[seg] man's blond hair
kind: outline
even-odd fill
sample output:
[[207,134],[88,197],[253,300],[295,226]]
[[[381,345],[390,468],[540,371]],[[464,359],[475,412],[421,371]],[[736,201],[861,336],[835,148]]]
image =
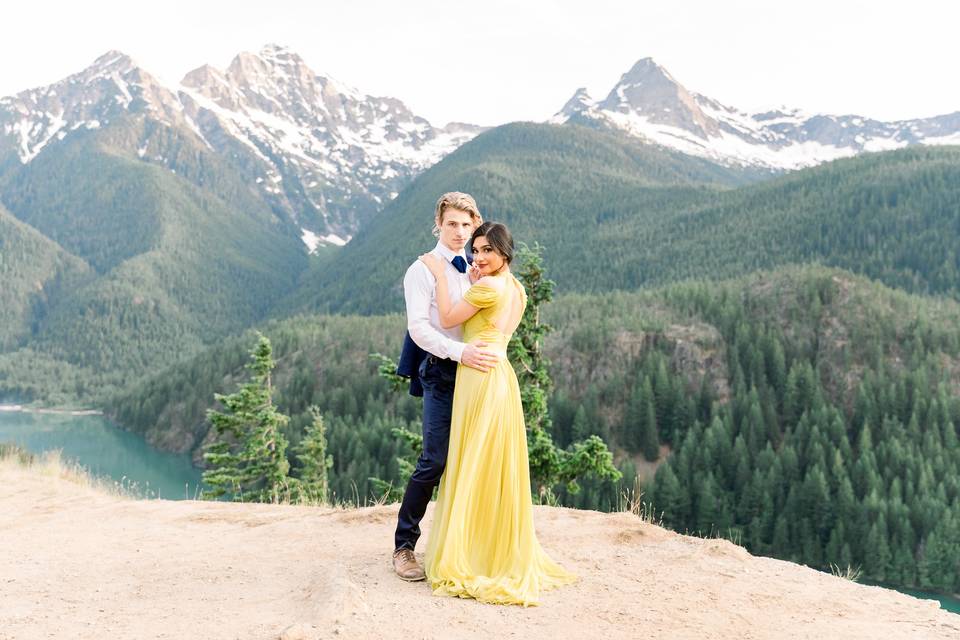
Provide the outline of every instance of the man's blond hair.
[[437,202],[435,210],[435,222],[433,230],[433,235],[438,238],[440,234],[440,225],[442,224],[444,212],[448,209],[455,209],[464,211],[469,213],[474,223],[474,229],[484,223],[476,202],[474,198],[468,194],[460,192],[449,192],[442,195]]

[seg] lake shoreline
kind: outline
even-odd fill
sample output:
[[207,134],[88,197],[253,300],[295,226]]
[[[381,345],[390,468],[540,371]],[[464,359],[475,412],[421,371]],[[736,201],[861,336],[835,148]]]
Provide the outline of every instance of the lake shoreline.
[[151,498],[156,496],[180,500],[195,496],[202,480],[202,473],[193,466],[189,456],[160,451],[149,445],[142,436],[122,429],[98,412],[81,411],[79,407],[69,410],[25,407],[15,410],[8,405],[0,414],[0,442],[9,442],[39,457],[50,451],[58,451],[61,459],[79,465],[93,476],[109,479],[109,483],[131,488],[138,497]]
[[68,409],[46,408],[33,407],[17,404],[0,404],[0,412],[9,413],[25,413],[48,414],[78,416],[103,416],[103,411],[95,409]]

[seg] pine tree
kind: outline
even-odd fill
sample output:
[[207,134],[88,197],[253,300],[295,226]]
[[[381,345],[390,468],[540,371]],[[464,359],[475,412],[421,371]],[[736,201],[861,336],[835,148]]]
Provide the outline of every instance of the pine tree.
[[664,464],[659,466],[655,475],[650,499],[655,511],[659,513],[663,523],[677,530],[686,526],[688,520],[690,504],[689,496],[674,472],[671,464]]
[[318,407],[312,405],[309,410],[312,417],[312,422],[307,428],[303,438],[296,449],[296,457],[301,463],[297,488],[300,499],[308,502],[326,504],[329,500],[329,485],[328,472],[333,466],[333,457],[327,453],[327,444],[324,421],[321,413]]
[[586,410],[583,404],[580,404],[575,412],[571,430],[573,439],[581,439],[590,435],[591,426],[587,416]]
[[643,411],[643,397],[641,385],[634,385],[627,400],[624,410],[623,419],[621,430],[621,441],[624,447],[632,453],[638,452],[642,446],[639,427],[642,419]]
[[278,412],[272,401],[271,372],[275,365],[269,339],[258,333],[258,341],[251,354],[251,362],[245,366],[252,374],[250,381],[240,386],[237,392],[229,395],[215,394],[215,399],[224,406],[225,411],[208,410],[207,415],[218,439],[207,449],[204,457],[211,468],[203,473],[203,482],[214,489],[204,492],[204,497],[219,497],[230,493],[235,500],[249,501],[276,502],[289,500],[291,492],[288,462],[286,458],[287,441],[281,430],[290,418]]
[[659,446],[657,420],[654,404],[651,397],[652,393],[648,396],[649,386],[644,388],[644,394],[647,399],[646,406],[642,419],[640,436],[643,455],[649,461],[654,461],[658,459],[659,455]]
[[709,535],[717,530],[719,516],[721,510],[718,496],[719,492],[713,474],[708,472],[697,486],[696,509],[694,524],[695,529],[702,535]]
[[870,528],[866,541],[865,573],[870,579],[880,582],[885,582],[888,578],[891,562],[891,554],[885,517],[881,512],[877,519]]
[[625,411],[624,427],[626,446],[632,452],[641,451],[648,461],[655,461],[659,456],[659,444],[657,418],[655,408],[654,392],[649,377],[643,377],[642,382],[634,388]]

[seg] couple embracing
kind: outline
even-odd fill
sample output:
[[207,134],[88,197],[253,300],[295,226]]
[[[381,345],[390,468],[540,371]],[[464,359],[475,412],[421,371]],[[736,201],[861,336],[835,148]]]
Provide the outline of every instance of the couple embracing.
[[[392,565],[404,581],[428,580],[434,594],[474,598],[487,603],[536,605],[541,591],[575,581],[575,577],[553,562],[539,545],[534,528],[525,427],[517,378],[505,354],[510,337],[519,324],[526,305],[526,291],[510,270],[514,246],[509,230],[502,223],[483,222],[475,200],[465,193],[453,192],[442,195],[435,209],[436,247],[411,265],[403,278],[408,330],[397,373],[411,378],[411,395],[423,395],[423,451],[406,488],[398,517]],[[422,569],[413,553],[420,534],[419,525],[436,485],[440,485]],[[473,260],[470,266],[465,250],[469,242]]]

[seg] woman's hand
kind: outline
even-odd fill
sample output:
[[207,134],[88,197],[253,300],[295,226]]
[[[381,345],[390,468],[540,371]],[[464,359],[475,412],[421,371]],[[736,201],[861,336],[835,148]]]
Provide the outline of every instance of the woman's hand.
[[482,276],[479,267],[473,264],[472,264],[468,271],[469,280],[471,285],[476,283]]
[[425,264],[435,278],[440,278],[444,270],[444,265],[441,259],[431,253],[426,253],[419,256],[419,260]]

